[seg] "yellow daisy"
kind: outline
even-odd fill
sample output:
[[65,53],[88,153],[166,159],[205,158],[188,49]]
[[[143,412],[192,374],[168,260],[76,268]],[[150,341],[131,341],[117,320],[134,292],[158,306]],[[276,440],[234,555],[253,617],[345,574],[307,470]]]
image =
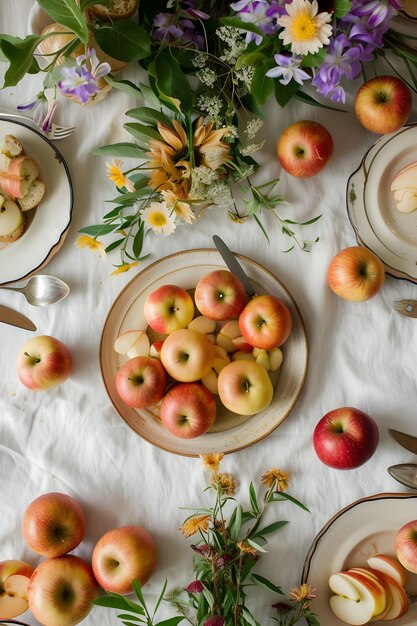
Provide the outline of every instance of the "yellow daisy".
[[84,234],[79,236],[74,245],[78,246],[80,248],[88,248],[93,251],[98,253],[102,257],[106,256],[105,248],[104,244],[98,241],[94,238],[86,234]]
[[232,474],[226,473],[221,473],[212,476],[211,485],[217,487],[227,495],[230,496],[235,494],[237,486],[235,479]]
[[172,190],[162,190],[161,193],[168,208],[173,210],[177,216],[181,218],[184,222],[188,223],[192,223],[196,217],[190,205],[182,200],[177,198]]
[[200,454],[200,459],[201,459],[204,470],[213,472],[217,472],[219,468],[220,463],[224,457],[224,453],[209,453],[207,454]]
[[261,476],[261,483],[270,488],[275,488],[276,491],[286,491],[288,487],[289,473],[276,468],[271,469]]
[[106,171],[106,176],[115,183],[118,188],[124,187],[130,192],[134,192],[135,188],[133,184],[124,174],[121,169],[122,163],[122,159],[113,159],[113,161],[109,163],[106,163],[107,173]]
[[140,264],[137,260],[136,262],[129,263],[125,263],[116,268],[111,274],[112,275],[116,275],[127,272],[128,271],[132,268]]
[[182,534],[187,538],[195,534],[200,531],[205,532],[208,530],[210,515],[201,515],[192,517],[187,520],[181,525],[179,529]]
[[279,34],[279,38],[283,40],[284,45],[290,45],[293,54],[305,55],[309,53],[315,54],[321,47],[330,43],[330,37],[332,33],[332,27],[329,23],[333,17],[325,11],[318,13],[318,5],[317,0],[294,0],[290,3],[285,5],[286,14],[277,19],[277,23],[284,28]]
[[175,212],[169,209],[168,208],[165,202],[152,202],[150,205],[140,211],[140,215],[146,227],[152,229],[157,234],[163,234],[167,236],[173,233],[176,227],[175,220]]
[[305,607],[308,605],[308,601],[313,599],[317,597],[316,588],[311,585],[304,583],[299,587],[295,587],[290,590],[289,595],[290,599],[295,602],[303,602]]

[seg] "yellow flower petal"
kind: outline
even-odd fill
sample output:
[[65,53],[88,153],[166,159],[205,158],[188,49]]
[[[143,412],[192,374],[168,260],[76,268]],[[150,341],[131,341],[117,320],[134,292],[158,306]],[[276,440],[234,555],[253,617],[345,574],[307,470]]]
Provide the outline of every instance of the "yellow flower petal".
[[99,255],[103,257],[106,255],[105,248],[104,244],[98,241],[94,238],[86,234],[83,234],[79,236],[74,245],[80,248],[88,248],[93,251],[98,253]]
[[189,537],[195,534],[200,531],[202,532],[206,532],[208,528],[210,517],[210,515],[201,515],[192,517],[187,520],[180,526],[179,530],[185,537]]
[[127,272],[128,271],[132,268],[140,264],[137,260],[136,262],[128,263],[123,264],[115,269],[111,274],[112,275],[116,275]]

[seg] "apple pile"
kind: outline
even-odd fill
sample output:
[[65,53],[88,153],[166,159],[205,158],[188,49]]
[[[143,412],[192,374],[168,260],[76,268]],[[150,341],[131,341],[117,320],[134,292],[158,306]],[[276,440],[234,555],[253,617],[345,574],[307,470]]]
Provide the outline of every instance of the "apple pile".
[[391,556],[378,554],[367,560],[368,567],[353,567],[346,571],[331,575],[329,581],[329,586],[334,595],[330,597],[330,607],[337,618],[346,623],[355,626],[359,626],[375,620],[385,621],[398,619],[408,611],[409,605],[409,599],[404,589],[408,579],[406,572],[402,566]]
[[99,540],[93,550],[91,567],[86,560],[68,553],[76,548],[84,538],[85,528],[84,512],[78,502],[68,495],[60,493],[46,493],[35,499],[25,511],[22,522],[22,535],[29,548],[45,558],[35,569],[27,563],[17,560],[7,560],[0,563],[0,619],[12,619],[30,609],[37,620],[44,626],[73,626],[83,620],[92,608],[92,602],[99,594],[99,584],[105,591],[126,594],[133,592],[132,582],[135,578],[143,585],[151,576],[156,564],[156,549],[153,539],[144,528],[137,526],[126,526],[108,531]]
[[[163,285],[149,294],[144,304],[144,315],[149,330],[131,330],[123,333],[115,340],[114,349],[118,354],[126,355],[128,359],[118,370],[116,378],[116,389],[122,400],[132,408],[144,408],[160,404],[160,417],[163,425],[174,435],[184,438],[194,438],[208,431],[216,419],[217,409],[216,397],[230,411],[243,415],[252,415],[264,410],[272,402],[273,386],[268,372],[278,371],[284,357],[279,347],[289,338],[292,326],[291,313],[284,302],[272,295],[255,296],[250,301],[240,280],[228,270],[216,270],[203,276],[196,285],[194,298],[182,287],[175,285]],[[151,343],[149,337],[153,332],[164,337]]]
[[32,158],[25,155],[24,148],[20,141],[12,135],[7,135],[4,139],[0,148],[0,242],[7,243],[15,241],[23,235],[25,228],[25,212],[35,208],[42,201],[46,188],[45,183],[39,179],[39,168],[37,162]]

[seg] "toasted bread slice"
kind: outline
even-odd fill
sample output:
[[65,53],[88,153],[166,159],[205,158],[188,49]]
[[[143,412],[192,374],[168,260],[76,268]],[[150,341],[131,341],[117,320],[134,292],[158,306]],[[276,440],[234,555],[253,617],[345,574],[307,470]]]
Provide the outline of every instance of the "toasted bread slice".
[[131,17],[136,11],[140,0],[110,0],[110,5],[107,7],[101,4],[93,4],[88,9],[91,14],[96,17],[103,20],[110,20],[125,19]]
[[36,207],[42,200],[46,190],[46,186],[44,182],[36,178],[31,184],[28,191],[26,195],[19,199],[18,198],[18,203],[22,211],[27,211],[32,209]]
[[0,148],[1,152],[8,156],[10,158],[21,156],[23,153],[23,147],[20,141],[13,135],[10,134],[5,136],[5,137]]

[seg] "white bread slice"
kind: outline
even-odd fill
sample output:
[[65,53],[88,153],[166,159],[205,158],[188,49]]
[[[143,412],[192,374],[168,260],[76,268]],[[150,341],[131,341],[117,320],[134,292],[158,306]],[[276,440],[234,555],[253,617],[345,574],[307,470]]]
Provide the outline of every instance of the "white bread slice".
[[9,165],[11,161],[11,158],[4,153],[0,151],[0,172],[6,174],[8,170]]
[[36,207],[42,200],[46,190],[46,186],[44,182],[36,178],[31,184],[28,191],[26,195],[19,199],[18,198],[18,203],[22,211],[27,211],[32,209]]
[[94,16],[103,20],[110,20],[125,19],[131,17],[136,11],[140,0],[110,0],[110,5],[107,7],[101,4],[95,4],[90,6],[88,10]]
[[9,134],[4,137],[0,150],[6,155],[11,158],[17,157],[23,154],[23,147],[20,141],[13,135]]

